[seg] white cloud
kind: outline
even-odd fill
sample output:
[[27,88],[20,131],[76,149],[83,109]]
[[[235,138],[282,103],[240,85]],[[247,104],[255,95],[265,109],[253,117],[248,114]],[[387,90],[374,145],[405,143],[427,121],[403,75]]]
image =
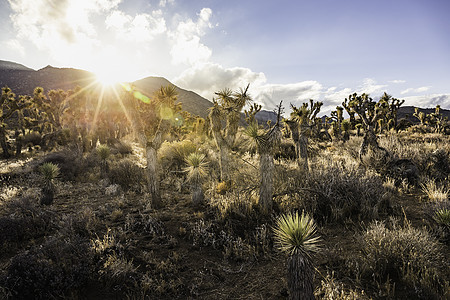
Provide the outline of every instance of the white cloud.
[[336,87],[326,88],[320,83],[316,81],[305,81],[287,84],[269,84],[263,72],[255,72],[247,68],[238,67],[230,68],[226,68],[218,64],[210,63],[202,63],[190,68],[173,81],[181,87],[195,91],[206,99],[211,100],[215,95],[214,93],[225,88],[236,90],[250,84],[249,92],[255,102],[263,105],[263,109],[272,110],[283,99],[283,106],[289,109],[290,103],[298,106],[312,99],[325,102],[321,114],[328,113],[341,103],[353,91],[348,88],[339,89]]
[[107,28],[115,30],[120,36],[122,38],[126,40],[133,40],[143,42],[151,41],[157,35],[166,31],[166,23],[161,10],[152,11],[152,15],[144,13],[142,14],[137,14],[133,17],[118,10],[113,10],[105,21]]
[[166,3],[173,4],[174,2],[174,0],[160,0],[159,5],[160,7],[164,7],[168,4]]
[[401,90],[400,94],[404,95],[402,94],[415,93],[419,93],[427,91],[432,87],[428,86],[423,86],[425,87],[413,88],[409,88],[402,91]]
[[450,94],[432,94],[430,95],[414,96],[404,97],[405,101],[404,106],[414,106],[424,108],[433,108],[437,106],[435,105],[439,105],[443,108],[448,109],[450,108]]
[[377,84],[377,82],[373,79],[369,78],[365,78],[363,81],[363,84],[359,87],[358,92],[360,93],[364,93],[369,94],[378,93],[382,91],[383,89],[387,87],[387,85],[383,85]]
[[25,56],[25,49],[20,43],[17,39],[13,39],[6,42],[7,47],[14,51],[19,53],[23,56]]
[[402,83],[406,83],[406,81],[404,80],[392,80],[387,82],[390,82],[388,83],[401,84]]
[[170,53],[172,57],[172,62],[175,64],[186,63],[184,64],[194,65],[198,63],[204,63],[208,61],[211,56],[212,52],[210,48],[200,42],[200,38],[205,34],[207,28],[212,28],[213,26],[209,21],[213,11],[209,8],[203,8],[198,15],[197,21],[195,22],[191,19],[180,22],[175,30],[170,32],[169,36],[172,40],[173,45]]

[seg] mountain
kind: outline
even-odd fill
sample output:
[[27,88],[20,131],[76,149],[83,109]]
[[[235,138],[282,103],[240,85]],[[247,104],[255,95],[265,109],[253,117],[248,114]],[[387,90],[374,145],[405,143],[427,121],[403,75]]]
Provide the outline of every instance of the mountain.
[[[95,74],[84,70],[69,68],[57,68],[50,66],[45,67],[39,70],[34,70],[13,62],[4,61],[0,61],[0,87],[8,86],[15,94],[22,95],[32,95],[34,90],[37,86],[43,87],[46,92],[53,89],[60,89],[67,90],[75,88],[76,86],[85,87],[95,82]],[[204,118],[208,115],[208,108],[212,106],[212,103],[194,92],[176,87],[178,94],[178,100],[183,104],[183,109],[194,115],[198,115]],[[164,78],[160,77],[148,77],[143,79],[133,82],[137,89],[147,96],[151,95],[162,86],[173,84]]]
[[[54,89],[60,89],[67,90],[75,88],[76,86],[85,87],[95,82],[95,74],[84,70],[69,68],[57,68],[50,65],[38,70],[35,70],[14,62],[0,60],[0,87],[8,86],[15,94],[22,95],[32,95],[35,87],[43,87],[45,92]],[[180,88],[175,86],[178,93],[178,101],[182,103],[182,107],[191,114],[206,118],[208,114],[208,109],[213,106],[212,102],[191,91]],[[147,77],[142,79],[132,82],[139,91],[147,96],[151,95],[162,86],[166,86],[173,83],[162,77]],[[257,121],[264,125],[270,119],[273,125],[276,121],[276,114],[268,111],[261,111],[256,115]]]
[[[206,118],[208,114],[208,109],[214,105],[210,101],[191,91],[186,90],[178,87],[174,85],[176,88],[178,95],[178,101],[182,103],[183,110],[187,111],[192,114],[197,115],[203,118]],[[135,81],[133,83],[137,90],[147,95],[151,95],[154,91],[158,90],[162,86],[173,85],[170,81],[162,77],[146,77],[146,78]]]
[[33,69],[31,69],[23,65],[13,62],[0,60],[0,70],[18,70],[33,71]]

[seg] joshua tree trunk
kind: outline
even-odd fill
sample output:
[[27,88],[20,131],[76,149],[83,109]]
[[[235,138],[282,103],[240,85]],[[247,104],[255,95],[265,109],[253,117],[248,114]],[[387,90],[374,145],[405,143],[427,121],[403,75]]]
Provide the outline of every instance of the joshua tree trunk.
[[53,203],[54,197],[54,192],[55,188],[52,182],[48,184],[46,184],[42,189],[42,195],[40,200],[40,204],[46,205],[50,205]]
[[192,201],[195,206],[202,204],[204,200],[204,196],[202,188],[200,183],[198,182],[196,182],[191,185],[191,191]]
[[301,133],[298,142],[299,154],[299,158],[298,162],[299,168],[307,172],[308,172],[309,169],[308,164],[308,150],[307,152],[308,144],[308,140],[306,136],[302,134]]
[[307,300],[314,299],[313,277],[314,277],[313,269],[311,263],[300,253],[296,251],[289,257],[287,262],[288,268],[288,280],[289,300]]
[[272,208],[273,185],[273,181],[274,165],[273,156],[269,153],[260,153],[260,169],[261,173],[260,190],[259,206],[261,207],[264,212],[269,212]]
[[3,152],[3,157],[5,158],[9,158],[11,155],[9,151],[9,148],[6,141],[6,134],[4,128],[1,128],[1,124],[0,126],[0,142]]
[[162,206],[162,202],[160,193],[159,184],[160,179],[159,176],[158,168],[157,153],[157,149],[151,146],[147,146],[146,149],[147,173],[148,187],[151,196],[153,207],[158,208]]
[[363,139],[363,141],[361,145],[359,155],[361,160],[364,155],[366,155],[369,149],[378,149],[379,147],[377,140],[377,138],[372,128],[368,128],[365,132]]

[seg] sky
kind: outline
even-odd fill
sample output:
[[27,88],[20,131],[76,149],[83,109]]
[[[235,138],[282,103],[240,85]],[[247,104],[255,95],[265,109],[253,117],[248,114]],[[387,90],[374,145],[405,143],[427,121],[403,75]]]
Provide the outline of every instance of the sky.
[[59,0],[0,0],[0,59],[16,62],[37,70],[46,66],[79,68],[91,71],[103,79],[132,81],[150,76],[162,76],[182,88],[195,91],[209,100],[213,99],[214,93],[225,88],[236,90],[250,84],[250,94],[256,102],[262,104],[264,109],[271,110],[282,100],[285,106],[298,105],[311,99],[324,102],[322,114],[328,113],[352,93],[368,93],[375,99],[386,92],[396,98],[405,100],[404,106],[434,107],[438,104],[450,110],[450,0],[379,0],[375,1],[355,0],[271,0]]

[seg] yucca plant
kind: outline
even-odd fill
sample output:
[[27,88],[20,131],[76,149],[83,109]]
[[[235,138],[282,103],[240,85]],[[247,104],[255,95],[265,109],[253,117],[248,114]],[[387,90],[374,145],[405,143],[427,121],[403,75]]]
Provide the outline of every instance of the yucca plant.
[[204,196],[202,188],[202,181],[207,175],[207,163],[205,160],[205,155],[197,152],[192,152],[184,159],[188,166],[184,170],[187,174],[187,180],[190,184],[191,193],[193,205],[197,205],[201,204],[204,200]]
[[109,165],[107,160],[110,155],[110,148],[106,145],[99,145],[96,150],[97,151],[97,155],[101,158],[100,167],[101,176],[102,178],[106,178],[109,171]]
[[438,225],[449,228],[450,230],[450,210],[448,209],[438,209],[434,214],[433,218],[436,222]]
[[60,173],[60,170],[58,166],[52,163],[43,163],[39,168],[39,170],[43,178],[42,196],[41,199],[40,203],[42,204],[49,205],[53,203],[55,190],[54,179],[58,177]]
[[304,299],[314,299],[314,291],[313,282],[314,272],[311,259],[311,255],[319,251],[319,238],[316,234],[316,225],[314,221],[309,215],[302,212],[301,216],[296,212],[282,215],[277,219],[274,231],[275,241],[280,250],[288,254],[287,266],[288,278],[289,299],[293,300]]

